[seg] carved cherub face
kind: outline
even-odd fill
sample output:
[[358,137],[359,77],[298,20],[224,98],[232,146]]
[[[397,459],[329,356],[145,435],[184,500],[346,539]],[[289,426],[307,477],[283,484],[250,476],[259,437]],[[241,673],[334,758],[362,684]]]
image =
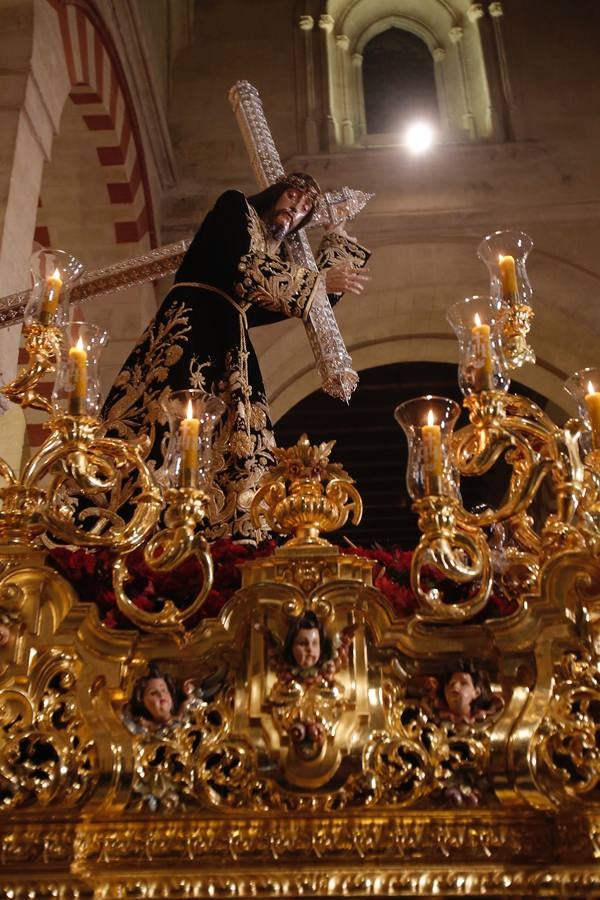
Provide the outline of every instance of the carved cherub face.
[[150,717],[154,722],[162,724],[169,722],[174,713],[174,703],[173,698],[164,679],[160,677],[149,678],[143,692],[142,702]]
[[300,628],[292,645],[292,654],[297,665],[301,669],[307,669],[316,665],[321,655],[320,637],[318,628]]
[[444,688],[444,696],[449,710],[456,716],[465,720],[470,720],[472,717],[471,705],[475,699],[479,697],[481,692],[479,688],[475,686],[471,674],[467,672],[455,671],[449,678]]

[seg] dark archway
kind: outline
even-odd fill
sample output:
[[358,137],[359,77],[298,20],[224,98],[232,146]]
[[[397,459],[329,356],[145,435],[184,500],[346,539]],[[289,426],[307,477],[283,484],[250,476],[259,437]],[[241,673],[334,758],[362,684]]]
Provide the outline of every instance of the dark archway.
[[[456,365],[424,362],[420,363],[398,363],[360,371],[359,385],[348,407],[319,390],[306,397],[282,417],[275,427],[278,446],[292,446],[305,431],[313,444],[333,440],[337,441],[332,453],[332,460],[340,463],[355,480],[364,504],[364,519],[358,527],[347,526],[344,531],[353,542],[364,547],[377,543],[383,546],[399,546],[410,550],[420,540],[417,522],[406,488],[407,443],[403,433],[394,418],[394,407],[406,400],[425,394],[450,397],[462,405],[462,397],[456,381]],[[503,464],[498,464],[486,479],[462,480],[463,503],[470,508],[487,501],[494,505],[499,502],[506,484],[507,471]],[[547,403],[546,399],[520,384],[513,383],[512,391],[531,397],[543,409]],[[463,412],[457,428],[466,423],[468,416]]]
[[366,44],[363,53],[363,85],[367,130],[368,134],[396,132],[416,118],[425,118],[435,123],[439,118],[433,60],[429,50],[421,39],[409,32],[393,27],[377,35]]

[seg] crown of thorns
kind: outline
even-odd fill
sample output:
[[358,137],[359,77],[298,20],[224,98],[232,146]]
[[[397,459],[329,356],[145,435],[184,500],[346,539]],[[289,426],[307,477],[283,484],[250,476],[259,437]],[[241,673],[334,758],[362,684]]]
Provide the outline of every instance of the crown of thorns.
[[312,176],[299,173],[285,174],[279,177],[276,182],[278,184],[284,184],[289,187],[291,187],[306,193],[313,205],[317,205],[322,195],[322,190],[316,181]]

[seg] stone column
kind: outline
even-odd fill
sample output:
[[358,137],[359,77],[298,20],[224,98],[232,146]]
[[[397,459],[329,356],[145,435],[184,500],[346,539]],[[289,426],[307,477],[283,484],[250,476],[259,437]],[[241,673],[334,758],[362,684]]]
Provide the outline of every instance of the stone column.
[[[6,295],[28,287],[29,260],[31,255],[44,163],[50,156],[53,138],[58,129],[61,113],[69,88],[62,52],[51,54],[45,51],[49,47],[63,48],[56,13],[49,3],[41,1],[7,0],[0,7],[0,51],[2,59],[2,93],[0,97],[0,113],[2,124],[0,131],[0,295]],[[15,468],[19,468],[24,429],[23,413],[19,407],[12,407],[0,420],[3,437],[3,457]],[[20,326],[0,330],[0,368],[4,379],[11,380],[15,374],[18,354]]]
[[354,129],[354,125],[350,113],[350,86],[348,83],[348,60],[347,53],[350,42],[348,35],[342,34],[336,35],[336,45],[338,53],[342,107],[343,111],[342,126],[342,144],[350,146],[354,145],[355,140]]
[[503,95],[495,41],[491,26],[491,20],[485,16],[483,5],[479,3],[472,3],[467,12],[470,21],[478,30],[485,72],[491,137],[497,141],[504,141],[507,135],[505,123],[505,107]]
[[462,126],[472,138],[476,135],[474,118],[471,107],[469,86],[462,47],[461,43],[464,31],[462,27],[456,26],[450,30],[449,35],[450,40],[456,47],[460,69],[461,92],[463,103]]
[[501,83],[504,107],[504,118],[508,140],[515,140],[515,105],[510,78],[508,65],[502,31],[501,18],[503,14],[503,8],[501,2],[491,2],[488,7],[488,12],[491,17]]
[[316,99],[313,42],[314,18],[309,15],[302,15],[299,21],[299,27],[304,36],[305,73],[306,79],[306,110],[305,127],[306,149],[311,154],[319,152],[318,126],[316,116]]
[[318,24],[322,37],[322,64],[324,68],[323,79],[327,94],[325,100],[323,118],[324,131],[327,137],[328,150],[337,146],[337,134],[334,104],[334,91],[332,67],[330,63],[329,44],[329,38],[334,28],[334,18],[328,14],[323,14],[319,17]]
[[444,67],[444,62],[446,58],[446,50],[440,46],[433,49],[434,70],[434,74],[436,85],[440,117],[440,125],[443,132],[450,132],[450,119],[448,109],[448,104],[446,83]]
[[364,89],[362,75],[362,70],[363,54],[356,52],[352,54],[351,60],[353,71],[353,79],[355,103],[355,113],[357,124],[357,139],[364,144],[367,131],[366,126],[366,115],[364,99]]

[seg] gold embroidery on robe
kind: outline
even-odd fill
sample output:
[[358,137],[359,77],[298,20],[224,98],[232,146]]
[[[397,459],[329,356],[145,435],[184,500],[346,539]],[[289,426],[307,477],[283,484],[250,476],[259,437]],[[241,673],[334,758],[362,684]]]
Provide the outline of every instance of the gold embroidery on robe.
[[171,392],[168,386],[169,367],[175,364],[183,354],[182,344],[188,341],[187,335],[191,329],[189,321],[190,309],[182,302],[173,306],[162,322],[153,321],[145,331],[139,343],[145,350],[144,356],[136,359],[133,366],[122,370],[115,381],[112,389],[118,393],[117,398],[111,405],[106,414],[107,427],[116,428],[123,436],[132,437],[142,430],[149,434],[151,446],[154,441],[156,424],[164,425],[166,420],[160,401]]
[[253,207],[248,204],[246,217],[250,244],[249,252],[241,258],[238,267],[242,277],[237,287],[238,295],[245,300],[270,311],[282,313],[288,317],[306,318],[309,312],[318,282],[318,272],[286,262],[282,256],[284,245],[277,245],[277,253],[268,252],[270,243],[263,223]]
[[317,252],[316,262],[319,270],[328,268],[345,263],[349,263],[356,268],[363,268],[370,256],[370,252],[356,242],[334,232],[329,232],[323,238]]
[[218,428],[213,444],[213,477],[210,484],[207,516],[208,524],[204,532],[207,539],[211,540],[230,535],[233,529],[237,537],[259,541],[270,536],[267,529],[255,529],[250,519],[250,505],[259,483],[269,465],[273,463],[272,449],[275,445],[274,435],[268,424],[268,409],[265,403],[258,401],[245,404],[243,379],[233,356],[228,354],[226,376],[216,384],[205,385],[201,371],[209,365],[194,358],[192,363],[197,379],[202,381],[202,388],[210,390],[225,402],[227,411],[224,420]]
[[252,253],[244,256],[237,267],[242,275],[240,294],[247,300],[256,304],[262,308],[275,312],[280,312],[289,317],[305,317],[311,304],[319,276],[318,272],[290,264],[263,253]]

